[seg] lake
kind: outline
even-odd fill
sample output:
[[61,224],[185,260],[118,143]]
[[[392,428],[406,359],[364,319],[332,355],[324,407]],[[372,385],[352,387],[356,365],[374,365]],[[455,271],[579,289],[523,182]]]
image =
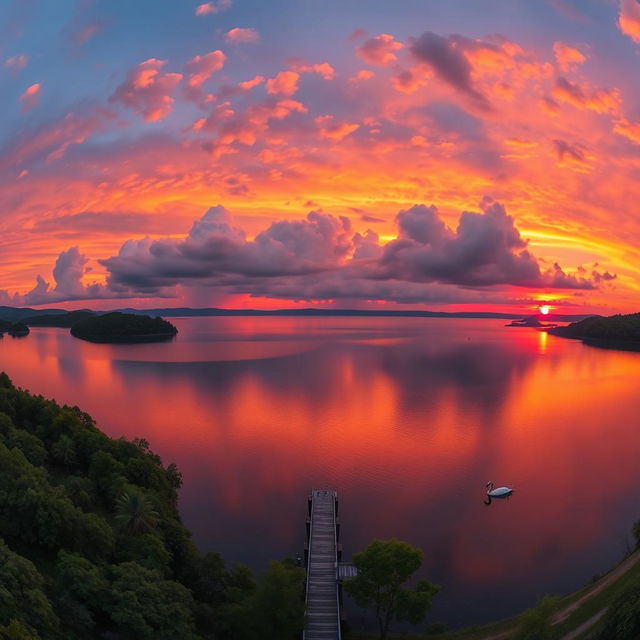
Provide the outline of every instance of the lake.
[[[505,328],[502,320],[395,318],[345,318],[236,317],[173,319],[180,332],[175,341],[152,345],[95,345],[72,338],[66,329],[34,328],[26,339],[0,339],[0,365],[18,386],[88,411],[108,435],[146,438],[165,463],[176,462],[185,477],[180,501],[182,517],[202,549],[221,551],[229,563],[244,562],[259,572],[271,560],[302,553],[305,536],[306,498],[310,488],[337,488],[340,497],[341,535],[346,560],[374,538],[398,537],[422,548],[426,556],[421,576],[443,585],[428,619],[456,625],[490,621],[533,605],[539,595],[571,592],[620,560],[631,543],[629,531],[640,514],[640,450],[638,411],[640,354],[599,349],[526,328]],[[513,498],[484,505],[484,485],[489,480],[515,487]],[[352,611],[351,624],[360,624],[363,615]]]

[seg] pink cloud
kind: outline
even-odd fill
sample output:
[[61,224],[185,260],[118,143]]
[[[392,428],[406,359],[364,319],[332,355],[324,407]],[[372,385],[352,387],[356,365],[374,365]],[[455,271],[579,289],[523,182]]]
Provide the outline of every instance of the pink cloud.
[[41,89],[41,83],[35,83],[26,89],[22,95],[20,96],[19,100],[22,105],[22,112],[26,112],[32,109],[38,105],[39,101],[39,97]]
[[401,92],[409,94],[413,93],[421,87],[424,86],[432,75],[429,70],[421,66],[417,66],[412,68],[401,71],[399,73],[392,77],[391,82],[395,89]]
[[349,82],[354,84],[362,82],[373,78],[375,74],[369,70],[364,69],[359,71],[353,76],[349,78]]
[[620,91],[617,89],[592,88],[587,85],[581,85],[571,82],[563,77],[558,77],[552,92],[552,96],[558,101],[566,103],[580,109],[587,109],[599,113],[616,113],[620,110],[621,98]]
[[9,58],[5,61],[4,66],[8,68],[12,68],[18,70],[25,68],[28,63],[29,58],[25,55],[16,55],[18,56],[13,56]]
[[335,123],[333,114],[316,117],[315,122],[320,130],[320,135],[331,140],[341,140],[349,135],[358,129],[360,125],[355,123]]
[[62,158],[70,146],[80,144],[99,131],[103,130],[108,117],[102,113],[80,116],[69,112],[65,117],[29,133],[22,132],[5,148],[0,156],[0,171],[10,167],[16,167],[31,166],[35,163],[46,162]]
[[640,43],[640,4],[635,0],[621,0],[619,13],[618,24],[619,27],[622,32],[636,42]]
[[367,31],[366,29],[362,28],[358,28],[351,32],[352,33],[348,36],[351,41],[355,41],[360,39],[366,36],[368,32]]
[[404,47],[403,44],[395,40],[394,36],[387,34],[380,34],[365,41],[356,51],[360,58],[371,64],[379,66],[387,66],[393,63],[397,60],[397,56],[395,52]]
[[586,61],[586,57],[580,50],[565,43],[559,41],[554,43],[553,48],[554,54],[559,67],[562,71],[566,72],[573,69]]
[[211,102],[216,98],[211,94],[207,94],[202,90],[201,85],[205,82],[215,73],[223,68],[227,59],[226,55],[220,50],[216,50],[202,56],[196,56],[187,62],[185,66],[186,84],[184,91],[186,99],[201,105]]
[[78,29],[71,34],[71,39],[74,44],[81,45],[85,43],[95,36],[100,31],[105,27],[105,21],[97,21],[86,25]]
[[304,61],[294,60],[291,64],[291,70],[301,73],[316,73],[326,80],[332,80],[335,76],[335,70],[328,62],[313,64],[304,63]]
[[614,127],[614,132],[640,145],[640,122],[633,123],[623,119],[617,122]]
[[276,100],[271,99],[266,102],[252,105],[244,112],[238,113],[232,108],[230,102],[217,104],[208,118],[197,121],[194,125],[194,129],[217,134],[217,144],[228,145],[236,141],[247,146],[253,146],[261,135],[267,130],[269,121],[274,120],[283,120],[293,113],[306,113],[307,109],[303,104],[295,100],[289,99]]
[[227,59],[226,55],[220,50],[216,50],[202,56],[198,55],[187,62],[185,66],[185,73],[188,74],[187,79],[187,85],[191,87],[198,87],[211,77],[216,72],[222,69]]
[[266,85],[267,92],[270,94],[278,94],[288,96],[293,95],[298,89],[298,83],[300,76],[298,73],[291,71],[284,71],[279,73],[273,78],[267,80]]
[[196,7],[195,14],[197,16],[202,16],[214,14],[230,9],[232,5],[232,0],[216,0],[209,2],[201,4]]
[[260,38],[258,31],[253,28],[239,28],[237,27],[230,30],[225,34],[225,38],[228,42],[236,44],[237,43],[255,43],[259,42]]
[[259,75],[255,75],[251,80],[247,81],[239,82],[237,86],[243,91],[248,91],[264,82],[264,77]]
[[141,63],[128,73],[126,79],[116,90],[108,101],[115,103],[121,103],[142,115],[147,122],[152,122],[160,120],[165,117],[171,112],[174,101],[172,94],[182,79],[182,74],[174,73],[161,73],[161,69],[167,62],[152,58]]

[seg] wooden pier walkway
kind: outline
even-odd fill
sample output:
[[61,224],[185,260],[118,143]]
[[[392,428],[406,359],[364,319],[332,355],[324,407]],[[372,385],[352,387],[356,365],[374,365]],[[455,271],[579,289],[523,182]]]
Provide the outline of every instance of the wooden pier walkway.
[[336,492],[331,490],[314,490],[309,498],[309,517],[307,525],[308,545],[307,553],[306,618],[303,640],[341,640],[340,621],[340,596],[338,578],[338,563],[340,553],[338,543],[339,526],[337,519],[338,502]]

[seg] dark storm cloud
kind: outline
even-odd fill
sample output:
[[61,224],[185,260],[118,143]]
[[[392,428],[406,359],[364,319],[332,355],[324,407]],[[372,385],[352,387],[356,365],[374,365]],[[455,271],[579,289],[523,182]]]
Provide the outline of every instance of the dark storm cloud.
[[102,261],[109,273],[108,285],[112,291],[150,295],[179,284],[216,287],[228,292],[302,300],[343,298],[391,300],[405,302],[487,299],[486,287],[506,286],[595,289],[594,279],[582,274],[567,274],[557,265],[543,271],[502,205],[485,198],[481,213],[462,212],[456,230],[446,226],[434,206],[417,205],[397,214],[398,238],[382,245],[376,232],[354,233],[348,220],[319,212],[311,212],[304,220],[275,222],[251,240],[247,240],[242,230],[235,227],[231,215],[221,206],[210,209],[183,240],[174,239],[127,241],[117,255]]

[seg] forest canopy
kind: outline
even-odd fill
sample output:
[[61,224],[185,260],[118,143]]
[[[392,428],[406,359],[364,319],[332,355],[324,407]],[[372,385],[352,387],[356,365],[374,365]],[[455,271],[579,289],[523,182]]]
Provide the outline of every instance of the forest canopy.
[[207,639],[252,640],[258,628],[263,638],[287,639],[302,630],[304,610],[304,572],[292,562],[272,562],[258,585],[245,566],[227,567],[219,553],[201,553],[180,520],[177,508],[177,493],[182,477],[174,465],[165,466],[144,440],[111,439],[99,430],[90,416],[76,407],[63,406],[15,387],[6,374],[0,372],[0,637],[24,640],[76,640],[109,636],[125,639]]

